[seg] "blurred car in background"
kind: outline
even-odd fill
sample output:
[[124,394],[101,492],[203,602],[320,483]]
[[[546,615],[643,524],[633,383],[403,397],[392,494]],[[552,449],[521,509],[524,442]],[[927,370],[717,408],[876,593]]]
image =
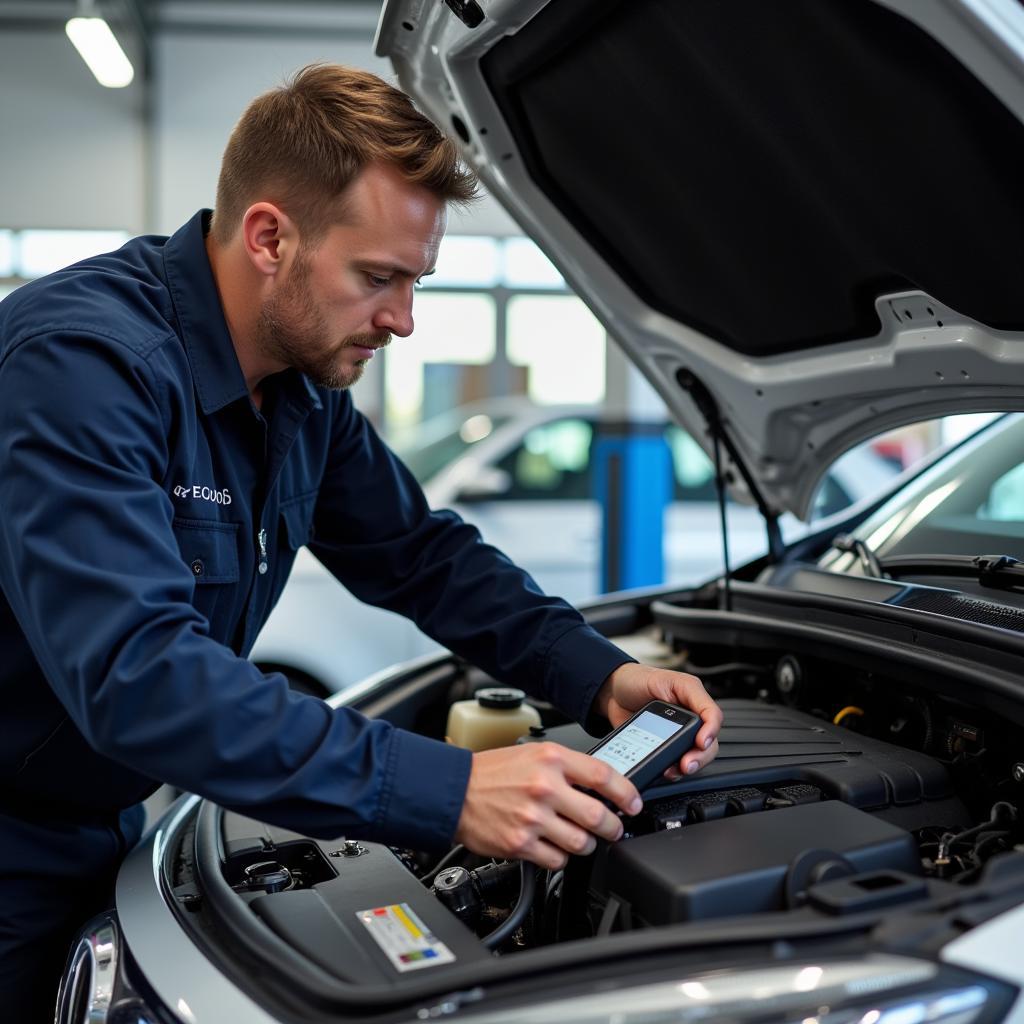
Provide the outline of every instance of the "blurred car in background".
[[[480,529],[484,539],[506,553],[533,576],[543,589],[576,604],[601,592],[602,510],[597,497],[596,447],[604,439],[652,431],[663,438],[669,454],[671,499],[662,522],[664,578],[645,582],[691,584],[711,578],[723,569],[720,517],[712,462],[693,438],[665,415],[627,416],[614,410],[587,406],[538,406],[526,399],[512,397],[459,407],[393,439],[393,446],[422,486],[432,507],[453,508]],[[251,658],[264,667],[284,672],[299,689],[327,696],[390,664],[439,650],[439,646],[401,616],[359,603],[305,548],[299,554],[288,585],[254,647]],[[897,467],[865,444],[835,462],[817,491],[810,521],[816,523],[878,492],[897,475]],[[767,546],[764,523],[755,507],[728,502],[730,561],[734,566],[762,554]],[[794,517],[784,516],[780,524],[787,541],[797,538],[807,527]]]

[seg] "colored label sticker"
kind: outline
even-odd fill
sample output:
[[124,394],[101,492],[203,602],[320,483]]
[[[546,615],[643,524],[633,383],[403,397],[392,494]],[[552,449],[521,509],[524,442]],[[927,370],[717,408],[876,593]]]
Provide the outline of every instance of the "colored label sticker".
[[407,903],[359,910],[356,914],[380,949],[399,973],[452,962],[456,959],[451,950],[432,933]]

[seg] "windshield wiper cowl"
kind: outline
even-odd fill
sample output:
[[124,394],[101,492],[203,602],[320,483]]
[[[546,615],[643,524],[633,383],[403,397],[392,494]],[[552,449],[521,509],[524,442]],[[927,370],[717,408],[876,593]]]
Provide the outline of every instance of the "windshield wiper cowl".
[[965,555],[908,554],[885,556],[884,565],[888,577],[899,579],[915,575],[968,577],[976,580],[982,586],[994,589],[1009,590],[1024,590],[1024,561],[1008,555],[987,555],[971,556]]

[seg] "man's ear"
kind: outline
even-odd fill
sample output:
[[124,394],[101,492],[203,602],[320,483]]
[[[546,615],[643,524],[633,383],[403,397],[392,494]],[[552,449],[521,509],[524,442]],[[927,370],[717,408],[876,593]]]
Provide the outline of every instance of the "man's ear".
[[259,273],[269,276],[277,275],[290,261],[298,247],[299,239],[297,225],[277,206],[268,202],[258,202],[247,208],[242,219],[242,240],[246,254],[254,267]]

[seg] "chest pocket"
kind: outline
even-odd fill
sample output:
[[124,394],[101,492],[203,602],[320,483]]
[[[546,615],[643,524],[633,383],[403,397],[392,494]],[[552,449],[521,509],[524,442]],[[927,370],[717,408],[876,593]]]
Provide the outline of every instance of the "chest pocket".
[[313,518],[318,492],[311,492],[282,502],[280,509],[285,542],[292,551],[296,551],[311,540],[313,535]]
[[277,563],[279,572],[275,572],[268,609],[273,608],[279,599],[291,572],[297,554],[300,548],[311,541],[313,534],[312,522],[317,496],[317,491],[284,500],[279,508],[280,520],[277,544]]
[[231,612],[236,594],[240,575],[237,541],[238,524],[177,517],[173,521],[172,526],[183,561],[191,572],[196,585],[192,604],[211,623],[211,634],[225,642],[231,627]]

